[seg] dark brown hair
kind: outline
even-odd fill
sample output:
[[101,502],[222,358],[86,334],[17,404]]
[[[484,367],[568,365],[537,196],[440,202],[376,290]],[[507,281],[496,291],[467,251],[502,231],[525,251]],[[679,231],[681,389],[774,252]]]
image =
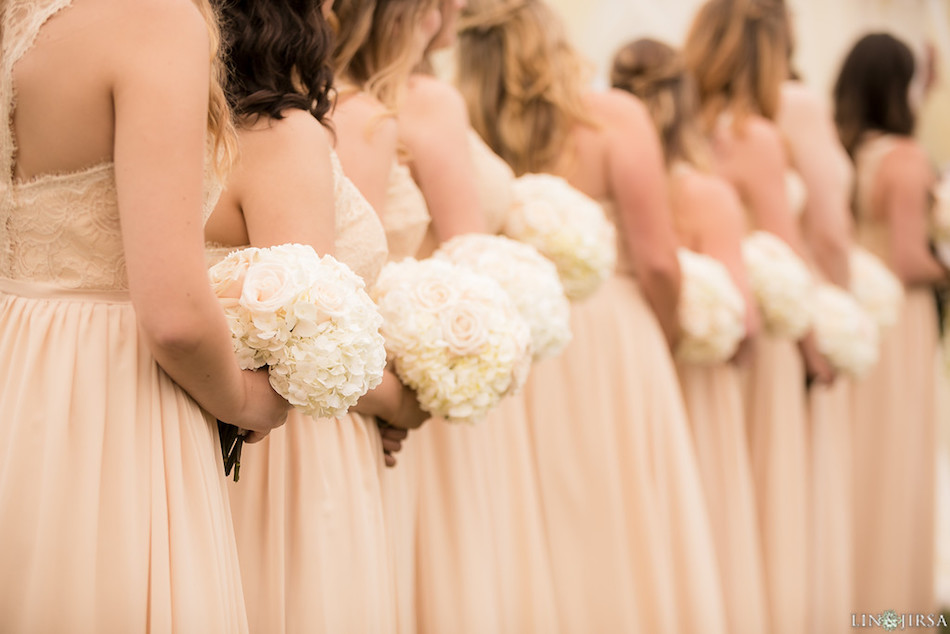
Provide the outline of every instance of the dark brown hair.
[[295,108],[307,111],[322,122],[330,109],[333,77],[330,60],[333,48],[331,30],[322,13],[323,0],[214,0],[220,12],[228,68],[227,95],[232,108],[238,116],[262,116],[281,119],[285,110]]
[[886,33],[872,33],[864,36],[854,45],[846,57],[834,86],[835,119],[842,143],[852,156],[866,133],[872,131],[904,135],[912,135],[916,121],[909,101],[908,90],[915,71],[914,55],[906,44]]

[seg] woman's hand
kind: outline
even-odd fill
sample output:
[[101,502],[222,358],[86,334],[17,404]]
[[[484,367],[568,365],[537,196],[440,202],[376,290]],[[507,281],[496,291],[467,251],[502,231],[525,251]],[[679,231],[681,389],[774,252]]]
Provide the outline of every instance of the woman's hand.
[[806,374],[806,385],[810,386],[815,384],[824,385],[832,385],[836,377],[836,371],[823,354],[819,351],[815,337],[814,331],[810,331],[799,342],[799,349],[805,364]]
[[393,467],[397,464],[394,454],[401,451],[402,443],[408,436],[410,430],[394,427],[383,421],[377,418],[377,424],[379,428],[382,441],[383,450],[385,463],[387,467]]
[[274,391],[269,382],[267,370],[242,371],[245,393],[245,400],[244,405],[240,412],[231,420],[224,421],[237,426],[249,432],[244,438],[245,443],[253,443],[262,440],[271,430],[284,424],[291,406],[286,400]]

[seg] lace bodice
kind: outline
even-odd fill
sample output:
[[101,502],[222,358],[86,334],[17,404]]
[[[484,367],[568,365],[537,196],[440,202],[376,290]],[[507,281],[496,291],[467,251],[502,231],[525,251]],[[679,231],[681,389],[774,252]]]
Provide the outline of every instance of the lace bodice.
[[[106,162],[64,174],[43,174],[24,182],[13,181],[16,148],[12,125],[14,105],[13,66],[29,49],[42,25],[57,11],[69,5],[71,0],[14,1],[10,2],[2,17],[4,33],[2,62],[0,66],[0,118],[7,122],[0,129],[0,176],[3,180],[0,192],[0,277],[28,281],[49,283],[62,288],[114,290],[126,289],[128,285],[122,241],[113,164]],[[205,183],[204,219],[209,218],[222,187],[209,168]]]
[[412,177],[408,167],[396,162],[391,171],[388,185],[385,210],[381,217],[382,224],[385,230],[390,259],[396,261],[417,255],[425,237],[430,221],[430,217],[425,199]]
[[331,158],[333,167],[336,220],[335,257],[347,265],[371,286],[375,281],[387,259],[388,253],[385,231],[376,212],[349,178],[345,176],[340,162],[335,151],[331,150]]
[[[335,151],[331,150],[331,162],[333,171],[335,211],[335,246],[334,257],[348,266],[366,282],[368,286],[372,285],[386,261],[388,253],[385,232],[373,208],[344,173],[340,162]],[[209,266],[223,259],[228,253],[249,246],[245,245],[226,246],[209,242],[206,246],[206,259]]]

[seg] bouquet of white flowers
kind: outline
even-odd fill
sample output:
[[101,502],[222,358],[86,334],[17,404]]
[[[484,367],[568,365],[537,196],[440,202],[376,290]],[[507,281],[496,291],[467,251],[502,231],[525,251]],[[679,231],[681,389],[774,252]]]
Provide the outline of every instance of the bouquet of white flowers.
[[554,264],[543,256],[533,246],[504,237],[482,234],[467,234],[454,237],[440,246],[433,257],[447,260],[492,278],[504,289],[530,328],[533,359],[549,357],[559,353],[571,339],[569,320],[570,308]]
[[209,269],[212,287],[221,302],[231,331],[234,349],[242,369],[257,369],[267,365],[271,386],[294,406],[313,417],[341,417],[366,393],[381,382],[386,362],[384,340],[380,332],[382,317],[364,288],[364,280],[331,256],[319,256],[309,245],[287,244],[266,248],[247,248],[233,252]]
[[937,256],[945,266],[950,267],[950,173],[943,176],[933,188],[934,203],[933,208],[933,215],[931,220],[932,228],[932,235]]
[[545,174],[525,174],[515,180],[513,187],[514,203],[507,216],[503,232],[511,238],[530,244],[556,265],[567,297],[572,300],[580,300],[592,294],[613,272],[617,258],[615,229],[607,218],[601,205],[570,185],[562,178]]
[[808,305],[812,289],[812,276],[807,266],[784,241],[772,234],[764,231],[755,231],[744,239],[742,245],[742,256],[747,269],[752,290],[762,315],[766,330],[774,336],[795,339],[804,335],[811,324],[811,312]]
[[684,362],[694,364],[713,364],[728,360],[735,352],[745,333],[745,301],[723,264],[713,258],[681,248],[677,251],[682,273],[682,281],[678,313],[682,336],[675,352],[677,358]]
[[850,256],[850,291],[858,302],[880,327],[892,326],[898,320],[904,297],[903,285],[879,258],[862,247],[853,246]]
[[879,328],[872,318],[850,294],[830,284],[820,284],[814,289],[811,303],[814,328],[818,349],[836,369],[856,377],[862,376],[877,362],[879,351]]
[[384,320],[382,332],[397,374],[404,383],[414,390],[423,409],[450,422],[477,422],[504,397],[517,391],[522,386],[531,363],[529,327],[499,284],[492,279],[441,259],[405,260],[385,265],[372,291]]

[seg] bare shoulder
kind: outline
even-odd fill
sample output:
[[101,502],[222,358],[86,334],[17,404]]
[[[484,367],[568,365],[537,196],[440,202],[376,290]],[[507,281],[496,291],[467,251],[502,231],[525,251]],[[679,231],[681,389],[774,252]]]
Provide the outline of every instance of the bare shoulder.
[[711,224],[718,221],[734,224],[743,218],[743,211],[739,196],[733,187],[724,179],[714,174],[703,172],[695,169],[691,169],[681,174],[677,181],[680,193],[690,214],[700,216]]
[[169,48],[198,41],[208,45],[208,30],[205,20],[197,6],[189,0],[121,0],[117,2],[98,2],[104,7],[103,11],[108,12],[108,19],[103,21],[104,26],[112,31],[111,36],[117,40],[137,42],[141,44],[164,42]]
[[801,82],[795,81],[787,81],[782,84],[781,91],[781,113],[806,113],[824,116],[830,113],[829,105],[817,92]]
[[241,142],[242,162],[248,159],[256,163],[262,163],[279,158],[281,162],[311,160],[315,157],[328,155],[330,147],[329,133],[322,124],[308,112],[294,108],[284,111],[284,118],[262,120],[241,132]]
[[911,137],[895,137],[895,141],[892,146],[882,160],[879,173],[882,184],[911,183],[927,185],[935,179],[935,173],[929,157],[923,146],[917,141]]
[[609,122],[624,123],[649,121],[649,114],[644,104],[636,96],[621,90],[612,88],[605,91],[590,91],[584,94],[583,98],[584,104],[588,111],[597,118]]
[[395,114],[381,102],[370,94],[363,92],[359,92],[348,96],[334,107],[331,117],[337,132],[341,134],[356,134],[370,130],[374,136],[379,134],[395,139],[397,126]]
[[458,90],[450,84],[431,76],[420,74],[415,74],[410,78],[405,105],[405,110],[412,112],[438,113],[439,112],[466,113],[467,109],[464,98]]

